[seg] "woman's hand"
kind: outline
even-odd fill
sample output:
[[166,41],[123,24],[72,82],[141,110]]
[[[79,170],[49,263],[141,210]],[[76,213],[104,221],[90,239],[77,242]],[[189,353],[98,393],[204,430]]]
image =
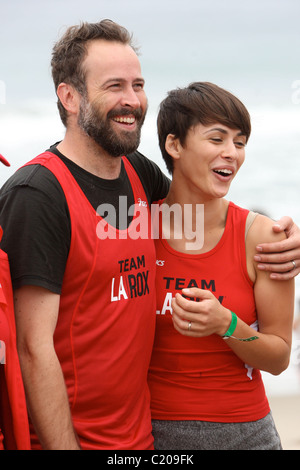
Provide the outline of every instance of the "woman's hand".
[[[229,328],[231,321],[231,314],[230,310],[222,306],[218,300],[211,291],[197,288],[182,289],[183,295],[177,293],[172,300],[172,316],[174,327],[178,332],[185,336],[198,337],[208,336],[212,334],[216,334],[223,336]],[[189,297],[188,299],[183,296]]]

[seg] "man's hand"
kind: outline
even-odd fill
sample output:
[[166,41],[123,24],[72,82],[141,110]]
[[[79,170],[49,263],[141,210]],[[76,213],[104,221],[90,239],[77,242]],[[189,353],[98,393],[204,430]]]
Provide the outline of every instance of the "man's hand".
[[259,244],[256,248],[258,253],[254,256],[255,261],[259,263],[257,267],[262,270],[271,272],[270,277],[275,280],[287,280],[292,278],[299,274],[300,270],[300,230],[290,217],[285,216],[280,219],[273,227],[274,232],[279,233],[284,231],[286,233],[287,239],[274,243]]

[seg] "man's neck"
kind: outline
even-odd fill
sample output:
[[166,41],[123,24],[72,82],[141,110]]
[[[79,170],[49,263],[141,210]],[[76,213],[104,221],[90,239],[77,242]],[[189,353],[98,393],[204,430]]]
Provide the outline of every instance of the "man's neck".
[[67,129],[64,139],[58,144],[57,149],[70,160],[72,161],[85,170],[98,177],[105,179],[115,179],[119,177],[121,168],[121,157],[113,157],[106,152],[95,142],[83,132],[74,132],[70,129]]

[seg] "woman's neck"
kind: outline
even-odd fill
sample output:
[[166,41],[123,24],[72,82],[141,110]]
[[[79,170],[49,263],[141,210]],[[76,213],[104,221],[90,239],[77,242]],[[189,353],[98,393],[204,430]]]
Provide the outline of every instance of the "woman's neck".
[[163,231],[164,235],[171,247],[180,252],[184,252],[192,254],[198,254],[207,252],[214,248],[222,237],[225,228],[229,202],[223,198],[204,199],[195,194],[190,191],[185,194],[176,190],[171,183],[171,188],[164,202],[169,208],[173,206],[174,210],[169,211],[170,217],[163,220]]

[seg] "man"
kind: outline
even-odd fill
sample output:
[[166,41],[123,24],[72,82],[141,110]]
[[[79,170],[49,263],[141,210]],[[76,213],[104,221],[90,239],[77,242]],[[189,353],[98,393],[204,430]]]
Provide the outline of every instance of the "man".
[[[154,291],[155,253],[151,239],[133,240],[126,225],[117,227],[116,232],[123,234],[124,238],[100,240],[95,233],[102,217],[97,216],[96,209],[102,203],[112,203],[117,207],[119,195],[127,196],[129,207],[138,200],[150,202],[167,193],[168,182],[154,165],[138,155],[122,161],[120,155],[132,153],[138,147],[141,127],[146,113],[147,103],[139,61],[131,46],[128,32],[108,20],[99,25],[85,25],[70,29],[54,49],[52,65],[62,119],[67,128],[64,140],[29,166],[22,168],[4,188],[2,206],[6,237],[12,236],[9,248],[14,282],[16,315],[19,332],[19,349],[31,420],[44,449],[105,448],[151,448],[152,443],[148,388],[146,381],[152,347],[155,319]],[[19,229],[22,233],[20,244],[15,238]],[[33,447],[37,447],[37,439],[32,436]]]
[[[53,49],[52,70],[61,118],[66,126],[65,139],[17,172],[5,185],[2,191],[0,221],[5,227],[3,245],[9,254],[15,295],[15,306],[19,343],[19,351],[30,415],[37,436],[32,432],[33,447],[48,449],[152,449],[152,443],[147,374],[153,341],[155,317],[155,297],[154,288],[155,260],[154,245],[150,236],[137,238],[132,232],[139,219],[137,211],[132,214],[130,208],[140,205],[148,208],[141,213],[146,219],[151,202],[166,196],[169,184],[156,165],[137,152],[129,155],[137,149],[147,105],[140,65],[127,30],[108,20],[97,23],[71,27]],[[115,225],[105,224],[110,236],[106,238],[99,235],[98,227],[104,222],[106,204],[116,209]],[[124,209],[119,204],[119,196],[126,197],[128,209],[124,219]],[[299,246],[297,235],[291,239],[292,249]],[[95,212],[101,204],[101,217]]]

